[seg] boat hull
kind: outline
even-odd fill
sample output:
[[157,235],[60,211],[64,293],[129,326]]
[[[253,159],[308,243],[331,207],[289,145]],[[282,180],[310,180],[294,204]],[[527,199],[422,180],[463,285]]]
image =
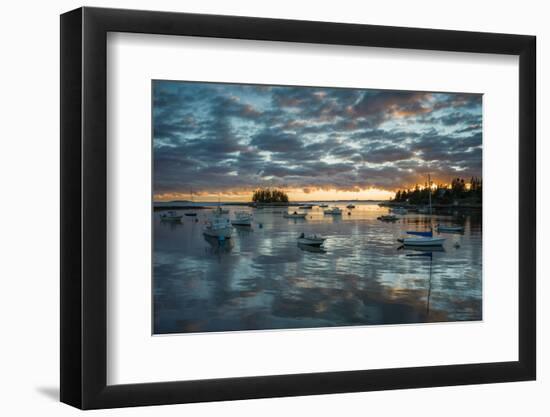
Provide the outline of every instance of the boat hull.
[[463,232],[464,230],[464,228],[460,226],[454,227],[450,227],[440,226],[436,229],[440,232]]
[[180,222],[183,216],[177,216],[173,217],[161,216],[161,221],[172,222]]
[[322,245],[324,243],[325,239],[321,239],[303,238],[299,238],[298,240],[298,244],[303,245],[314,246],[318,247]]
[[234,220],[230,223],[235,226],[246,226],[250,227],[251,226],[251,222],[249,219],[248,221],[244,220],[240,221],[238,220]]
[[205,228],[203,231],[204,235],[217,238],[220,239],[227,239],[231,238],[231,237],[233,230],[230,226],[225,228],[219,228],[215,229]]
[[406,238],[398,239],[398,241],[402,243],[406,246],[440,246],[444,244],[445,238],[429,238],[425,237],[427,238]]

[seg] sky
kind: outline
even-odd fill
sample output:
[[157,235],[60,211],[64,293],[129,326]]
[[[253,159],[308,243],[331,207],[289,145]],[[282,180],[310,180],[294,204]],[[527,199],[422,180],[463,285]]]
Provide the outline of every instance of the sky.
[[253,190],[259,187],[275,187],[284,189],[292,201],[364,199],[388,199],[399,189],[425,183],[428,172],[435,183],[449,183],[453,177],[481,177],[482,155],[482,94],[444,93],[366,89],[208,83],[154,80],[153,88],[154,199],[158,201],[187,200],[192,197],[197,201],[250,201]]

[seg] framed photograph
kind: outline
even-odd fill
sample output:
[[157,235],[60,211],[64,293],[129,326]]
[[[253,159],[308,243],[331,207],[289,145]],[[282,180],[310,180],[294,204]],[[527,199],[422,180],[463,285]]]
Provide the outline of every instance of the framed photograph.
[[535,37],[528,36],[242,17],[92,8],[81,8],[61,15],[61,402],[86,409],[534,380],[536,375]]

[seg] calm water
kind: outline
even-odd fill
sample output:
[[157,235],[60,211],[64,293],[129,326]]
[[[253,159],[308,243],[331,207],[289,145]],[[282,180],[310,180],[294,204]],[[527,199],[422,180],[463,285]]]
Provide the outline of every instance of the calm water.
[[[346,203],[336,204],[346,211],[341,218],[325,215],[319,206],[309,211],[306,220],[284,219],[281,214],[241,207],[229,207],[231,219],[235,211],[249,210],[255,215],[252,228],[236,227],[232,238],[221,244],[203,237],[202,227],[210,210],[200,210],[197,219],[185,216],[181,224],[159,222],[159,212],[154,213],[154,330],[155,334],[218,331],[294,328],[482,320],[482,231],[480,214],[434,215],[433,225],[457,223],[465,226],[464,234],[445,234],[444,251],[422,252],[400,248],[396,240],[407,230],[426,230],[430,217],[418,214],[408,214],[396,223],[380,222],[376,217],[389,211],[371,203],[355,203],[356,209],[346,210]],[[296,240],[300,232],[320,234],[328,238],[323,251],[298,247]]]

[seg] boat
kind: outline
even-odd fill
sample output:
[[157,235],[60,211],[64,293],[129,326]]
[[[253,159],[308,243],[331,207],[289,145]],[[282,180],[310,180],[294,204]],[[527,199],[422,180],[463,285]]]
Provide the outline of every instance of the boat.
[[286,218],[295,218],[302,219],[306,218],[307,214],[308,213],[300,213],[296,211],[292,212],[294,213],[289,213],[287,212],[283,214],[283,217]]
[[252,215],[248,212],[244,211],[237,211],[235,214],[235,218],[231,221],[232,225],[239,226],[251,226],[252,219]]
[[351,204],[349,204],[345,207],[349,209],[354,209],[355,207],[355,205],[354,205],[350,203]]
[[[432,192],[428,193],[429,197],[429,201],[428,212],[430,215],[430,229],[427,231],[407,231],[406,233],[410,235],[419,236],[417,237],[409,237],[399,238],[398,241],[402,243],[406,246],[442,246],[446,238],[441,238],[433,237],[433,230],[431,225],[432,211],[431,197],[431,193]],[[431,190],[431,182],[430,175],[428,175],[428,186]]]
[[399,238],[398,241],[399,242],[406,246],[425,246],[423,247],[440,246],[444,244],[445,238],[423,237],[416,237],[414,238]]
[[181,220],[183,216],[178,214],[174,211],[169,211],[166,213],[164,213],[160,215],[161,222],[162,221],[168,221],[177,222],[181,221]]
[[329,207],[328,204],[323,203],[318,205],[320,206],[318,207],[323,208],[327,208]]
[[229,210],[227,209],[222,209],[221,206],[217,206],[214,210],[214,215],[221,216],[221,215],[225,215],[229,214]]
[[302,234],[298,237],[298,244],[301,245],[305,245],[314,246],[318,247],[322,245],[326,239],[326,238],[316,235],[305,235],[304,233],[300,233]]
[[464,227],[462,226],[443,226],[438,224],[437,227],[438,232],[449,232],[454,233],[452,232],[459,233],[460,233],[464,231]]
[[324,210],[324,214],[331,215],[342,215],[342,211],[340,208],[336,207],[334,207]]
[[378,220],[390,222],[397,221],[399,218],[396,216],[392,214],[387,214],[389,215],[382,215],[376,218],[378,219]]
[[390,209],[391,212],[397,214],[404,215],[408,213],[408,210],[402,207],[395,207]]
[[311,204],[305,204],[301,206],[300,205],[300,209],[304,209],[305,210],[309,209],[313,209],[313,205]]
[[213,214],[215,215],[210,216],[205,225],[203,229],[204,235],[214,237],[219,240],[223,240],[228,239],[231,237],[233,230],[230,220],[227,216],[217,214]]
[[322,246],[315,246],[307,244],[303,244],[299,243],[297,245],[301,250],[309,252],[318,253],[326,253],[326,249]]

